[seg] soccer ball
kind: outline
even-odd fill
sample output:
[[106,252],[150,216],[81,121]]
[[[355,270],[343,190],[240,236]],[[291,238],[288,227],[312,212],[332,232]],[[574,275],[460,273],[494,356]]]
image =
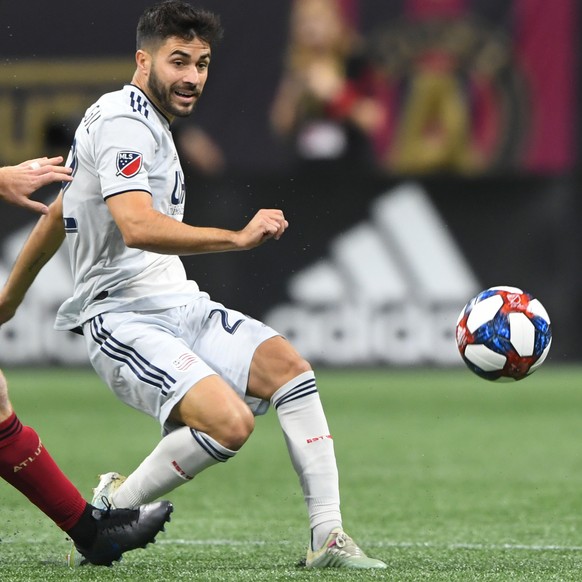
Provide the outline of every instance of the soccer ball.
[[552,337],[550,320],[547,312],[539,300],[518,288],[501,286],[485,290],[469,301],[460,313],[456,327],[456,338],[458,349],[468,368],[481,377],[493,381],[521,380],[539,368],[546,358],[550,349]]

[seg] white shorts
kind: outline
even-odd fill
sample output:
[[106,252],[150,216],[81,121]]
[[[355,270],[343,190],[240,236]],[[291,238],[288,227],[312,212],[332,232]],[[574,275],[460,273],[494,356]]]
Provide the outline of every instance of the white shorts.
[[229,309],[203,295],[186,305],[157,311],[137,312],[113,312],[101,314],[84,324],[83,329],[91,363],[99,375],[121,401],[158,419],[165,433],[177,427],[167,421],[170,412],[192,386],[205,377],[216,374],[222,377],[249,406],[254,415],[264,414],[269,406],[269,402],[246,395],[251,362],[255,351],[262,342],[279,334],[270,327],[235,310]]

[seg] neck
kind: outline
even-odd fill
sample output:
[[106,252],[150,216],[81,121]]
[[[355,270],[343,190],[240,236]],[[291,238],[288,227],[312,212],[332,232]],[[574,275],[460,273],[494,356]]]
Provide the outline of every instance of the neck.
[[151,98],[147,89],[147,84],[143,78],[139,73],[137,70],[132,77],[131,83],[139,88],[145,93],[148,98],[153,101]]

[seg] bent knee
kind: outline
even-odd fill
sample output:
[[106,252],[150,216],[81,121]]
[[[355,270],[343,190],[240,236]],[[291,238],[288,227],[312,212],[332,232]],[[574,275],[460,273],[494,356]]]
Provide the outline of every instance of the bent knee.
[[257,350],[253,359],[247,393],[252,396],[268,401],[277,390],[283,385],[304,373],[313,371],[310,363],[300,355],[297,351],[287,340],[279,336],[263,343]]
[[291,376],[294,377],[306,372],[312,371],[312,368],[309,362],[300,356],[298,356],[292,361],[290,368],[291,368],[290,373]]
[[282,357],[278,363],[279,365],[273,368],[273,377],[277,379],[276,384],[282,384],[306,372],[313,371],[310,363],[293,350],[291,350],[286,352],[284,357]]
[[214,436],[219,443],[231,450],[239,450],[245,443],[253,432],[255,424],[255,420],[251,410],[246,406],[242,406],[236,414],[232,414],[222,423],[218,429],[218,434]]

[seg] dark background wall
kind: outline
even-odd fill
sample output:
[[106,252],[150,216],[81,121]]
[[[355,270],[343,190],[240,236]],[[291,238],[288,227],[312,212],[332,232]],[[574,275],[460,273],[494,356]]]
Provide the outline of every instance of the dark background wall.
[[[225,30],[225,37],[213,54],[212,73],[195,116],[196,123],[209,130],[225,151],[230,164],[237,167],[275,167],[284,162],[283,154],[270,134],[266,112],[270,106],[280,74],[287,34],[289,0],[251,4],[240,2],[215,2],[204,5],[220,13]],[[131,67],[135,51],[135,30],[138,19],[145,7],[152,3],[141,0],[126,2],[104,0],[96,4],[60,1],[46,2],[35,0],[23,8],[18,2],[0,1],[0,22],[3,30],[0,36],[0,57],[5,64],[32,58],[41,59],[115,57],[126,58]]]
[[[477,280],[475,291],[497,285],[519,286],[539,298],[550,314],[554,331],[551,361],[570,361],[582,359],[578,331],[582,325],[582,274],[580,270],[582,244],[580,226],[582,202],[575,182],[570,178],[497,177],[484,179],[433,178],[414,181],[424,189],[439,217],[441,228],[451,237]],[[333,242],[360,224],[370,224],[373,220],[372,205],[382,194],[411,181],[366,175],[310,172],[305,174],[239,175],[230,174],[222,178],[191,183],[185,220],[193,224],[213,225],[237,229],[260,207],[283,207],[291,227],[280,241],[273,241],[251,252],[204,255],[183,258],[188,274],[215,299],[262,320],[277,307],[302,304],[290,293],[290,281],[324,259],[342,271],[332,250]],[[74,352],[62,352],[62,332],[50,332],[56,308],[67,295],[67,260],[63,258],[60,271],[47,272],[46,279],[37,281],[27,305],[15,320],[0,331],[3,346],[0,361],[12,361],[5,350],[11,344],[9,354],[18,353],[32,360],[62,362]],[[18,247],[13,232],[24,237],[34,222],[28,213],[4,206],[0,218],[0,275],[9,268]],[[446,322],[432,332],[452,346],[455,319],[462,305],[470,296],[460,299],[458,293],[451,295],[450,306],[440,298],[433,306],[430,298],[423,300],[422,307],[430,310],[447,308]],[[451,363],[450,355],[432,358],[430,353],[413,359],[413,363]],[[404,334],[423,335],[422,322],[405,329]],[[280,324],[284,333],[297,333],[292,322]],[[350,329],[330,315],[342,334],[350,334]],[[412,281],[406,281],[412,299],[419,290]],[[46,337],[37,348],[29,342]],[[356,297],[349,296],[346,305],[352,304]],[[401,220],[407,222],[414,217],[403,215]],[[384,363],[373,358],[368,363]],[[380,344],[376,350],[389,350]],[[310,354],[310,359],[317,360],[317,354]],[[315,318],[321,306],[313,312]]]
[[[577,106],[568,111],[572,131],[571,162],[556,171],[516,167],[471,177],[447,174],[414,176],[359,171],[346,165],[326,167],[298,167],[291,162],[288,150],[272,135],[267,114],[277,87],[284,57],[291,1],[215,2],[206,5],[220,13],[226,30],[224,41],[214,50],[211,77],[192,121],[207,130],[223,148],[228,164],[224,175],[204,178],[186,164],[188,198],[186,219],[189,223],[239,228],[262,206],[283,207],[292,226],[283,239],[252,252],[184,258],[188,273],[217,299],[261,318],[277,305],[290,302],[289,280],[319,260],[329,258],[331,241],[361,222],[370,221],[370,206],[381,193],[412,179],[422,185],[482,287],[501,284],[520,286],[540,298],[552,316],[555,338],[551,357],[557,360],[579,360],[582,356],[576,332],[582,325],[582,275],[579,268],[582,245],[580,226],[582,217],[579,136],[580,117]],[[148,2],[103,0],[89,9],[87,3],[33,1],[24,5],[0,0],[0,92],[14,84],[3,72],[20,63],[53,64],[74,59],[90,71],[94,59],[114,59],[127,65],[128,79],[113,79],[112,87],[129,79],[132,67],[137,19]],[[412,0],[345,0],[363,32],[373,30],[380,22],[396,23]],[[511,36],[516,14],[507,7],[539,4],[538,0],[492,1],[451,1],[495,29]],[[19,227],[29,228],[33,219],[24,211],[3,206],[0,211],[0,274],[9,267],[15,253],[9,242]],[[574,49],[576,63],[569,71],[572,91],[565,103],[576,98],[580,50]],[[12,341],[20,332],[16,326],[4,332],[4,341]],[[87,88],[87,99],[92,100],[99,87]],[[48,324],[54,305],[43,306]],[[56,194],[53,188],[39,194],[48,199]],[[41,351],[40,360],[59,360]],[[73,114],[71,130],[83,111]],[[546,39],[564,32],[554,28]],[[571,0],[555,0],[559,4],[574,5]],[[565,64],[548,62],[549,69]],[[51,296],[47,288],[38,295]],[[43,89],[46,97],[53,89]]]

